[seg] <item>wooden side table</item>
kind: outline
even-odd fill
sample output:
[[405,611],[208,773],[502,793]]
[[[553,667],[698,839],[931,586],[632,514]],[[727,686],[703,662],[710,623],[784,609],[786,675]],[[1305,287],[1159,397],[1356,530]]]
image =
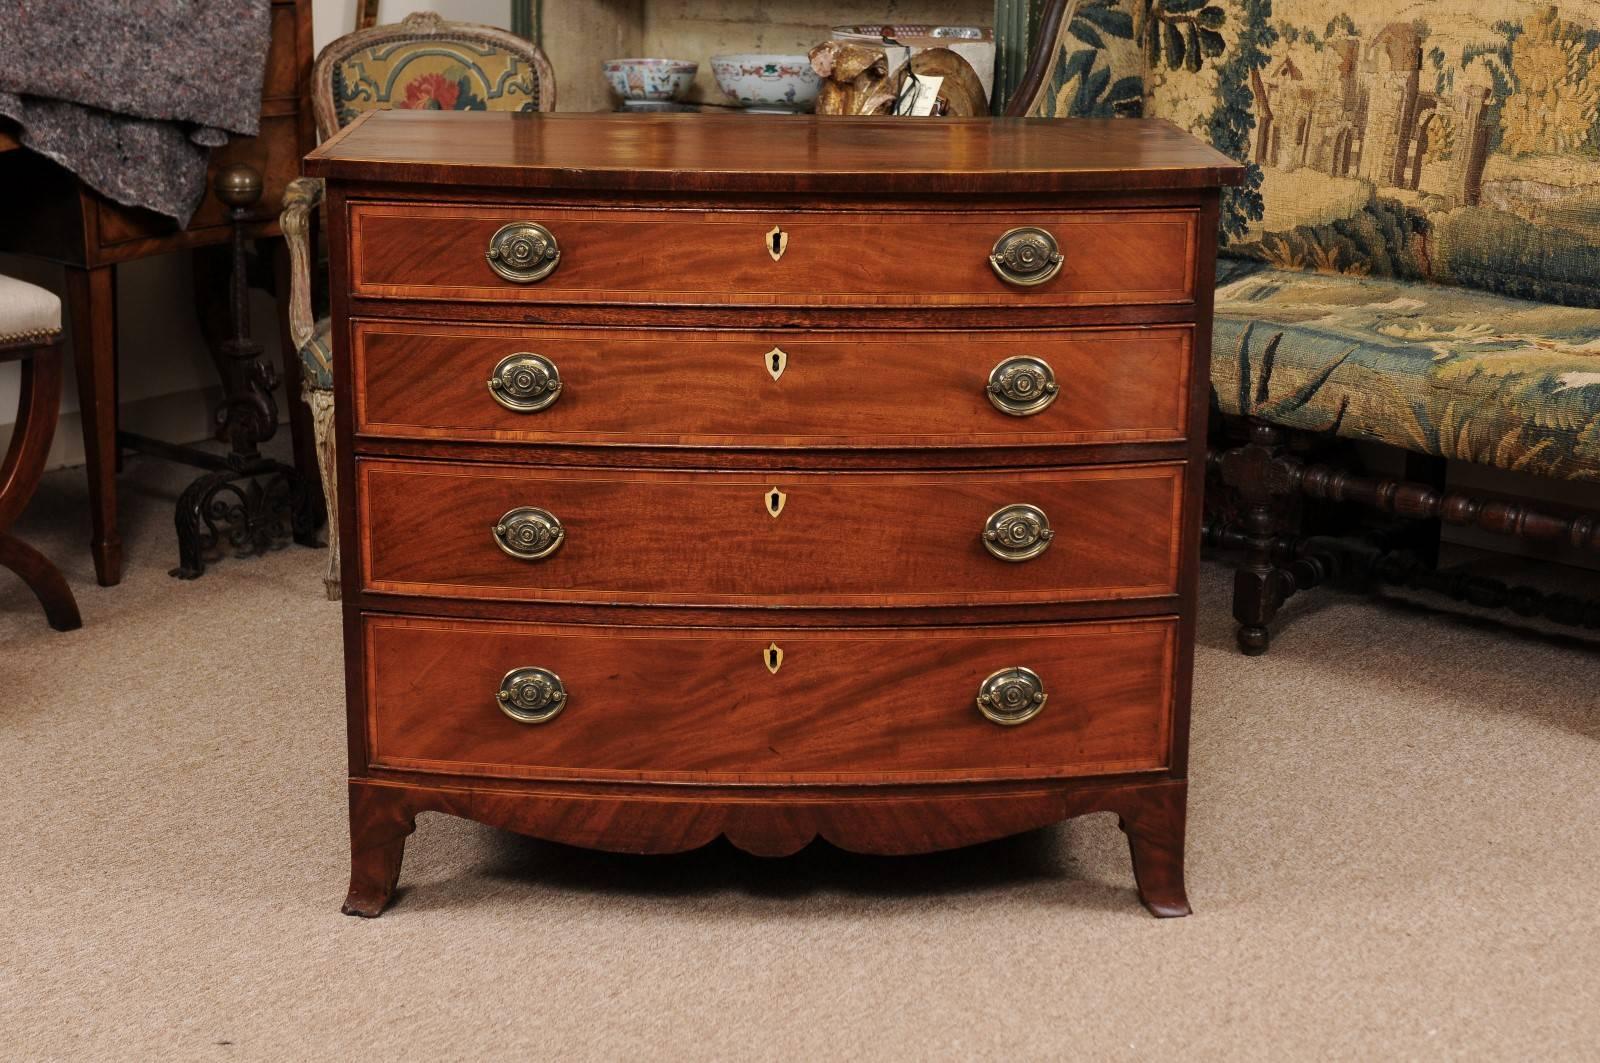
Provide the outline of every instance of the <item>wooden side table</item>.
[[[160,254],[224,244],[232,237],[228,207],[210,191],[216,172],[236,164],[247,164],[263,177],[264,192],[246,233],[254,239],[282,237],[276,217],[285,187],[299,172],[301,156],[315,144],[314,122],[304,92],[313,57],[311,0],[274,0],[271,13],[271,39],[264,78],[260,130],[256,137],[234,139],[213,154],[205,198],[188,226],[181,230],[154,213],[119,205],[85,186],[53,162],[25,149],[0,152],[0,183],[17,209],[0,214],[0,250],[51,259],[67,266],[67,308],[73,323],[73,345],[84,436],[92,515],[92,549],[98,582],[109,587],[122,579],[122,544],[118,528],[116,478],[122,446],[138,447],[146,441],[119,435],[116,270],[118,264]],[[315,481],[317,475],[309,412],[291,386],[288,405],[296,468]],[[282,320],[284,380],[299,381],[299,362],[287,329],[288,258],[280,242],[273,251]]]

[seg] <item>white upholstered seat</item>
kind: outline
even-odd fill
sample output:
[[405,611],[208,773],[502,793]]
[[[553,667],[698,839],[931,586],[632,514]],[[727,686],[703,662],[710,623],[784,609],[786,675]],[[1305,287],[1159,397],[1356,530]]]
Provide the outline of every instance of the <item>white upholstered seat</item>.
[[59,297],[44,288],[0,274],[0,345],[32,341],[45,342],[53,339],[62,331],[62,309]]

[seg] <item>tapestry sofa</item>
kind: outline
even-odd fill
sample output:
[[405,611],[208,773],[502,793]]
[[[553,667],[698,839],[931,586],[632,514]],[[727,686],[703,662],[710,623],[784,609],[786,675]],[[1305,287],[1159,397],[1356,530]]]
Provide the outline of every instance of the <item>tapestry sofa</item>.
[[[1212,359],[1213,410],[1225,418],[1250,418],[1245,445],[1212,453],[1217,478],[1236,491],[1233,528],[1208,528],[1208,540],[1245,549],[1234,600],[1241,649],[1265,652],[1268,623],[1285,597],[1327,576],[1288,531],[1297,496],[1358,500],[1395,513],[1565,541],[1600,550],[1600,521],[1582,513],[1546,512],[1442,490],[1442,481],[1397,484],[1308,464],[1285,444],[1284,430],[1391,445],[1412,453],[1589,484],[1600,507],[1600,0],[1435,0],[1402,8],[1375,0],[1329,5],[1311,0],[1060,0],[1045,11],[1046,50],[1036,52],[1017,112],[1039,117],[1146,115],[1171,120],[1249,166],[1246,184],[1223,194]],[[1600,608],[1570,600],[1551,603],[1562,620],[1600,628]]]

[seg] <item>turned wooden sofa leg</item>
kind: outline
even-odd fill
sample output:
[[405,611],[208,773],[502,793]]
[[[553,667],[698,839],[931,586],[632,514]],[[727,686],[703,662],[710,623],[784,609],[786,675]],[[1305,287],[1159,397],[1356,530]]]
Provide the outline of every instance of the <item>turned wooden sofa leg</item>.
[[1293,574],[1279,563],[1280,536],[1291,528],[1297,508],[1301,467],[1298,461],[1286,452],[1283,431],[1265,422],[1251,421],[1247,443],[1219,455],[1217,460],[1224,482],[1236,492],[1243,505],[1241,536],[1243,558],[1234,574],[1233,615],[1238,624],[1236,638],[1241,652],[1253,656],[1264,654],[1270,646],[1270,624],[1284,602],[1296,589]]

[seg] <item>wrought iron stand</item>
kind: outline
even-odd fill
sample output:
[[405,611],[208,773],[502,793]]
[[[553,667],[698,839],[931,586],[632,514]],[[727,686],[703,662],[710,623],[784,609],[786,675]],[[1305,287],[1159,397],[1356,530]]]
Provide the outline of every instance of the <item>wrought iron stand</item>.
[[231,447],[225,456],[142,437],[125,439],[138,450],[208,470],[179,495],[175,515],[180,564],[169,573],[180,579],[196,579],[227,545],[236,557],[256,556],[292,541],[307,546],[318,546],[317,532],[327,517],[319,484],[309,483],[293,467],[262,455],[259,446],[274,436],[280,419],[273,394],[278,379],[273,365],[262,357],[262,347],[250,337],[244,225],[262,192],[261,176],[251,167],[240,165],[221,170],[215,179],[217,196],[228,205],[233,228],[229,297],[233,334],[213,353],[225,393],[214,412],[217,432]]

